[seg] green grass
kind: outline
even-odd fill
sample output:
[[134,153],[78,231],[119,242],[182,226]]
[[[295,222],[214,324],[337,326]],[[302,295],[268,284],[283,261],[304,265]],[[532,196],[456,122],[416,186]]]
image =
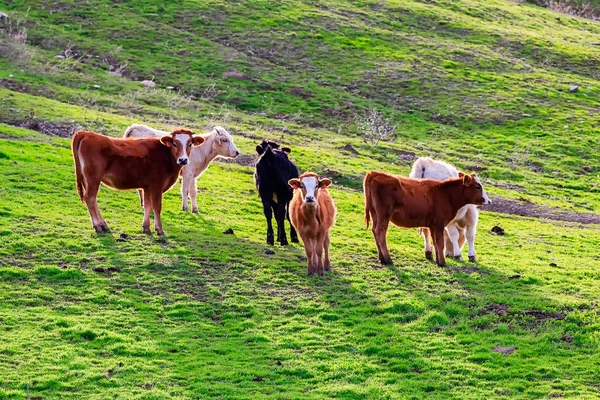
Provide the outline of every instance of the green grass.
[[[490,198],[523,199],[573,212],[600,212],[597,56],[600,24],[525,4],[499,0],[346,2],[182,1],[166,4],[145,0],[130,2],[46,2],[18,0],[3,6],[11,25],[0,25],[0,272],[0,399],[329,398],[353,399],[599,398],[600,328],[597,299],[600,285],[599,227],[482,212],[477,240],[478,265],[451,261],[444,270],[425,260],[418,231],[391,228],[388,240],[395,266],[380,267],[371,233],[364,228],[361,179],[369,168],[407,175],[411,162],[401,151],[441,158],[469,171],[478,166]],[[200,180],[199,217],[180,211],[179,186],[165,195],[163,217],[167,241],[141,234],[142,211],[135,193],[100,189],[99,206],[113,233],[105,236],[93,233],[86,207],[77,199],[69,141],[14,126],[33,119],[73,124],[117,137],[133,122],[167,129],[179,125],[201,130],[215,123],[227,126],[243,154],[253,154],[256,143],[265,136],[288,144],[301,171],[312,170],[335,180],[331,192],[340,213],[332,234],[332,273],[308,279],[301,246],[273,247],[275,255],[265,255],[265,223],[250,167],[215,162]],[[375,148],[362,142],[352,118],[375,106],[399,125],[397,140]],[[136,82],[154,76],[158,89],[146,89]],[[515,347],[509,356],[492,351],[496,346]],[[25,28],[25,44],[9,34]],[[501,237],[488,232],[497,224],[507,232]],[[124,66],[121,78],[106,72]],[[340,149],[350,142],[357,155]],[[116,240],[122,232],[131,236],[124,243]],[[576,94],[568,91],[571,83],[581,86]],[[53,57],[70,48],[67,59]]]

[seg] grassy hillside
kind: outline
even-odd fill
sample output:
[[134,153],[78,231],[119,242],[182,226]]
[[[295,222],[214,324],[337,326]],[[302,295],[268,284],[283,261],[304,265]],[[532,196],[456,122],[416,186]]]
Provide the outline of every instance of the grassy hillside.
[[[600,24],[531,5],[507,1],[236,1],[117,2],[100,0],[58,2],[14,0],[0,9],[8,14],[0,26],[0,399],[127,398],[457,398],[598,398],[599,328],[599,226],[482,211],[477,239],[479,264],[453,262],[444,270],[425,260],[417,230],[390,229],[389,240],[395,267],[381,268],[370,232],[364,230],[361,179],[369,168],[406,174],[415,156],[430,155],[479,172],[490,196],[529,206],[542,205],[563,213],[600,212],[599,58]],[[266,255],[264,219],[249,165],[215,162],[200,181],[199,216],[181,213],[177,187],[165,196],[164,225],[167,241],[140,234],[142,213],[135,193],[101,189],[98,203],[114,234],[96,236],[75,190],[69,136],[77,126],[118,137],[131,122],[167,129],[181,125],[201,130],[218,123],[229,128],[242,154],[251,155],[257,142],[265,136],[289,144],[298,167],[334,178],[332,193],[340,213],[332,235],[333,272],[322,278],[307,278],[301,246],[273,247],[275,255]],[[396,140],[375,147],[363,142],[354,119],[374,106],[398,125]],[[501,237],[488,232],[496,224],[507,232]],[[154,79],[154,89],[140,85],[143,79]]]

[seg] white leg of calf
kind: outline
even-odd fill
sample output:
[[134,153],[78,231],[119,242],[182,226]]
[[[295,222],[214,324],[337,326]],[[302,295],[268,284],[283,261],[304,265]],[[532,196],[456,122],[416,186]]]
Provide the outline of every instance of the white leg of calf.
[[456,258],[461,259],[461,250],[458,243],[459,238],[460,234],[458,228],[453,224],[451,224],[446,227],[446,231],[452,245],[452,249],[446,249],[446,253]]
[[466,216],[467,220],[465,232],[465,235],[468,243],[469,249],[468,253],[470,262],[476,262],[476,255],[474,243],[474,239],[476,234],[476,230],[478,221],[478,212],[476,208],[472,206],[472,209],[468,212]]
[[188,202],[189,192],[190,180],[186,173],[182,177],[182,185],[181,189],[182,201],[182,210],[184,211],[188,211]]
[[197,180],[194,179],[193,178],[189,188],[190,192],[191,202],[192,208],[192,212],[197,214],[198,213],[197,200]]
[[468,244],[469,249],[468,251],[469,261],[475,262],[476,260],[476,255],[474,243],[474,240],[476,232],[476,228],[474,227],[470,227],[468,226],[466,230],[466,234],[465,234]]

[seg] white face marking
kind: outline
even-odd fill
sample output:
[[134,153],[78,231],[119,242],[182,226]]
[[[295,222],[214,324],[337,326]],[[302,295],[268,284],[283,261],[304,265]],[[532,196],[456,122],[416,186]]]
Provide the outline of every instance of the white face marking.
[[484,203],[482,203],[486,205],[492,203],[488,196],[487,195],[479,178],[477,176],[474,178],[475,182],[480,184],[482,188],[482,196],[484,199]]
[[318,188],[318,183],[317,178],[313,176],[309,176],[302,179],[302,183],[304,186],[306,194],[305,193],[304,202],[306,203],[316,205],[316,191]]
[[189,161],[188,158],[189,153],[188,152],[188,145],[191,140],[191,136],[188,134],[176,134],[173,140],[177,147],[177,153],[178,157],[177,162],[184,165]]

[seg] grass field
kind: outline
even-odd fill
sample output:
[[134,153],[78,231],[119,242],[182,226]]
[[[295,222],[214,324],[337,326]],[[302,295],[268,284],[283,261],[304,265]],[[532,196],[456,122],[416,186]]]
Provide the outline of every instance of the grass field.
[[[600,398],[600,316],[597,309],[600,284],[600,226],[482,211],[477,239],[478,264],[450,261],[445,269],[425,260],[418,230],[391,229],[388,238],[395,266],[379,265],[371,233],[364,228],[361,178],[371,169],[407,174],[416,154],[441,158],[467,170],[477,170],[491,198],[547,207],[573,214],[600,213],[599,56],[600,24],[511,1],[240,1],[115,2],[102,0],[56,2],[16,0],[0,9],[9,15],[0,25],[0,399],[190,399],[321,398],[367,399]],[[133,122],[167,129],[181,124],[201,131],[214,124],[226,125],[243,155],[253,155],[256,143],[265,137],[290,145],[298,168],[334,178],[331,192],[340,213],[332,234],[332,273],[308,279],[302,246],[266,246],[263,210],[252,180],[253,167],[216,161],[200,179],[199,216],[180,211],[179,185],[165,195],[163,217],[166,240],[141,234],[142,213],[136,193],[101,189],[98,204],[113,234],[96,235],[75,190],[69,135],[77,126],[118,137]],[[399,125],[397,139],[374,147],[363,142],[353,119],[374,106]],[[156,88],[144,88],[137,80],[154,78]],[[503,237],[489,232],[497,224],[506,230]],[[349,143],[357,154],[343,149]]]

